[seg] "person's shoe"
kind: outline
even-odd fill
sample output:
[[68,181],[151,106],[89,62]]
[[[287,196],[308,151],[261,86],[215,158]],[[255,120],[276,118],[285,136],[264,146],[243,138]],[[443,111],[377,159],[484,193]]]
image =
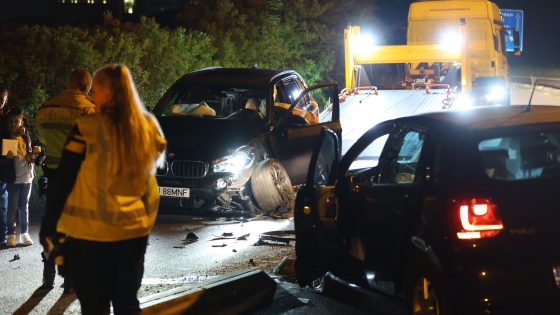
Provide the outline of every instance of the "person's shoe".
[[6,246],[9,247],[16,247],[17,243],[17,239],[15,234],[12,234],[7,236],[7,241]]
[[29,234],[28,233],[24,233],[20,235],[20,243],[27,246],[29,245],[33,245],[33,242]]

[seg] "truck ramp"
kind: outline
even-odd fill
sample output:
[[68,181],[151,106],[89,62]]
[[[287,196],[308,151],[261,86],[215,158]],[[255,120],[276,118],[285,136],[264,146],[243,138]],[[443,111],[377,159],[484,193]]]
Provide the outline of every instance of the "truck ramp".
[[443,103],[447,96],[447,89],[432,90],[428,93],[423,89],[419,90],[378,90],[377,95],[372,92],[366,91],[360,94],[349,95],[340,105],[340,119],[342,127],[342,154],[345,154],[352,144],[365,132],[374,125],[383,121],[399,117],[408,116],[420,113],[439,111],[443,110]]

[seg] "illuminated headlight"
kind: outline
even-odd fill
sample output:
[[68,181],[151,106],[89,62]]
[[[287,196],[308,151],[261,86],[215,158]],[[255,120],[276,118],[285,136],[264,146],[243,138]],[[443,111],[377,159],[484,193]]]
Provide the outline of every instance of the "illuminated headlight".
[[358,51],[361,53],[368,53],[372,52],[375,48],[376,43],[374,37],[370,34],[364,33],[360,35],[359,40],[357,46]]
[[249,146],[242,146],[231,154],[223,158],[213,161],[213,171],[217,173],[224,172],[228,172],[237,175],[243,171],[251,166],[255,157],[254,148]]
[[491,103],[489,102],[494,102],[502,100],[506,99],[505,98],[506,92],[504,87],[502,86],[495,86],[490,89],[490,91],[485,96],[486,102]]
[[452,51],[457,51],[461,49],[463,44],[462,36],[461,35],[458,31],[448,30],[448,31],[442,34],[440,39],[440,43],[444,48],[445,50]]

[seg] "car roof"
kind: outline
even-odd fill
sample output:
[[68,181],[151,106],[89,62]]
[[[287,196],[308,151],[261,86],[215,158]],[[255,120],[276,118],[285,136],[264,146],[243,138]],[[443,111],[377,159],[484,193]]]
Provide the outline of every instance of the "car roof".
[[530,110],[525,112],[526,106],[514,105],[510,106],[488,106],[462,110],[449,110],[427,113],[400,118],[412,123],[421,121],[427,124],[439,124],[444,123],[467,129],[478,130],[500,127],[505,127],[541,123],[549,123],[560,122],[560,106],[531,105]]
[[236,86],[251,87],[263,87],[268,85],[273,79],[298,74],[292,70],[285,70],[285,71],[270,69],[248,68],[236,68],[208,67],[210,68],[199,69],[184,75],[178,80],[184,84],[206,84],[231,86],[233,82]]

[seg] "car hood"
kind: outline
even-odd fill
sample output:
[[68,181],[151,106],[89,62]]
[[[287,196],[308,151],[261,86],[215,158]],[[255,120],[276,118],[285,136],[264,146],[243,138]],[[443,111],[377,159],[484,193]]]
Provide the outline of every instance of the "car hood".
[[248,143],[253,139],[266,130],[266,121],[262,120],[246,119],[232,119],[204,118],[184,116],[185,117],[157,117],[168,143],[167,152],[174,154],[174,159],[202,161],[210,162],[215,159],[220,158],[229,154],[239,147]]

